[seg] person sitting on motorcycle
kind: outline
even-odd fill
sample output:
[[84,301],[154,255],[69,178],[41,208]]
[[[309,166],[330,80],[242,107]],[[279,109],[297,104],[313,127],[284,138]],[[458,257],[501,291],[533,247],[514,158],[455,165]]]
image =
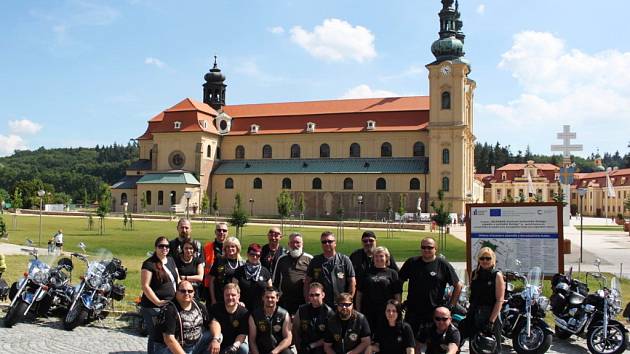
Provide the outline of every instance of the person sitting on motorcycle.
[[6,270],[7,266],[6,265],[5,255],[0,253],[0,278],[2,275]]
[[[417,352],[429,354],[455,354],[459,352],[459,348],[461,341],[460,332],[452,323],[451,313],[447,307],[439,307],[434,310],[433,319],[434,322],[432,326],[425,328],[418,333],[417,340]],[[421,351],[423,346],[426,346],[425,351]]]
[[482,247],[479,251],[476,258],[478,263],[476,268],[472,274],[470,302],[468,313],[463,325],[464,338],[468,338],[472,339],[475,334],[482,333],[494,336],[497,344],[495,353],[500,353],[501,333],[500,312],[504,301],[505,283],[502,273],[496,269],[496,256],[493,250],[488,247]]

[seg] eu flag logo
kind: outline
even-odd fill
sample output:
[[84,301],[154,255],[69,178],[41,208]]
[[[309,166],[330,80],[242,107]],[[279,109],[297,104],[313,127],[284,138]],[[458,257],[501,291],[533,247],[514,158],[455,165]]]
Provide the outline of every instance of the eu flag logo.
[[501,209],[490,209],[490,215],[491,217],[495,216],[493,217],[501,216]]

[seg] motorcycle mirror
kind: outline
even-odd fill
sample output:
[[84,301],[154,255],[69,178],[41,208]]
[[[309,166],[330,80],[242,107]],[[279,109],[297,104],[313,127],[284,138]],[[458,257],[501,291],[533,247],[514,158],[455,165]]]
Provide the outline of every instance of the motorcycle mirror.
[[26,239],[26,242],[27,246],[31,247],[32,245],[33,247],[33,241],[29,239]]
[[85,251],[86,245],[82,242],[81,241],[78,245],[78,247],[82,249],[85,254]]
[[599,266],[601,264],[601,260],[598,258],[597,257],[594,261],[594,265]]
[[151,257],[153,254],[153,252],[151,251],[149,251],[145,254],[149,257]]

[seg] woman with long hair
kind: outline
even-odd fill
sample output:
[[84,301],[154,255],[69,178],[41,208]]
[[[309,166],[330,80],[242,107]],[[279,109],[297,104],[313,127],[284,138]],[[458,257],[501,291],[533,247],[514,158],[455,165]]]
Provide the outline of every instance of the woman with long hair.
[[[496,341],[496,346],[495,353],[500,352],[501,334],[500,312],[504,301],[505,283],[502,273],[496,267],[496,256],[494,251],[488,247],[482,247],[477,254],[477,265],[472,274],[471,281],[471,287],[470,304],[464,326],[464,335],[472,340],[474,335],[481,333],[488,336],[494,337]],[[470,352],[474,351],[473,347]]]
[[230,280],[237,269],[244,264],[240,256],[241,246],[240,241],[235,237],[228,237],[223,244],[223,255],[215,261],[210,271],[209,288],[211,304],[219,303],[223,303],[223,288]]
[[399,300],[391,299],[386,302],[384,313],[386,320],[383,324],[373,329],[374,335],[374,343],[371,348],[371,352],[376,352],[388,354],[415,354],[415,344],[414,335],[410,325],[402,321],[402,306]]
[[195,257],[195,255],[198,251],[197,246],[191,239],[186,239],[181,243],[182,252],[175,260],[178,272],[181,280],[186,280],[190,282],[195,290],[195,299],[199,299],[200,292],[199,290],[203,280],[203,276],[204,266],[203,259],[199,257]]
[[265,288],[272,286],[270,271],[260,263],[262,247],[257,243],[253,243],[249,245],[247,252],[247,261],[235,271],[231,281],[238,284],[241,290],[241,300],[245,305],[247,309],[251,312],[257,307],[262,305],[262,298]]
[[154,353],[154,345],[153,335],[154,321],[159,313],[160,307],[164,306],[175,297],[176,287],[179,282],[179,277],[175,263],[171,257],[167,256],[169,252],[169,242],[166,237],[161,236],[156,239],[154,244],[155,248],[153,253],[148,259],[143,262],[141,269],[141,284],[143,293],[140,304],[141,308],[140,311],[142,315],[145,328],[148,334],[148,353]]

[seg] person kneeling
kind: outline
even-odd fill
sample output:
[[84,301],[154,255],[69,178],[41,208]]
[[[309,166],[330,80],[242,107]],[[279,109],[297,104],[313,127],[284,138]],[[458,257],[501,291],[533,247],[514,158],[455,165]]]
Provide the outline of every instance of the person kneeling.
[[168,303],[161,310],[157,325],[154,332],[156,341],[155,345],[156,353],[174,353],[178,354],[185,353],[208,353],[211,339],[210,336],[208,315],[205,307],[199,305],[194,299],[194,289],[192,284],[188,281],[184,280],[178,284],[175,300]]
[[421,354],[422,347],[426,347],[425,353],[430,354],[454,354],[458,353],[461,340],[459,330],[451,324],[451,314],[448,308],[444,307],[439,307],[434,310],[433,320],[434,322],[432,326],[426,327],[418,333],[417,340],[418,345],[417,352]]

